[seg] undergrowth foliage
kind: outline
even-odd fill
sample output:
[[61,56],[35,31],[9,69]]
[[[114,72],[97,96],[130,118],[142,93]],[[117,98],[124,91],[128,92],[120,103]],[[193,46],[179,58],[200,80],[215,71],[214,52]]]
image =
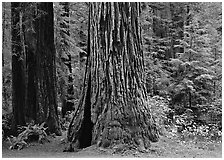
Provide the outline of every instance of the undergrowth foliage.
[[172,120],[172,116],[170,116],[173,112],[169,107],[169,101],[166,99],[162,97],[158,96],[153,96],[155,97],[150,97],[148,98],[148,102],[150,106],[151,111],[156,123],[156,125],[160,134],[164,134],[165,128],[167,128],[168,125],[171,124]]
[[209,142],[214,141],[221,141],[222,136],[221,105],[220,100],[216,100],[207,105],[202,107],[206,108],[204,115],[198,115],[191,110],[187,109],[181,114],[179,114],[173,110],[169,106],[169,100],[159,96],[155,96],[153,97],[149,97],[148,100],[154,118],[160,135],[166,135],[167,133],[171,133],[175,136],[179,137],[180,140],[184,142],[186,141],[190,141],[194,142],[201,141]]
[[213,111],[208,109],[210,108],[208,106],[207,108],[208,110],[202,115],[198,115],[194,114],[192,110],[189,109],[184,112],[184,114],[178,115],[175,116],[174,127],[175,127],[181,141],[195,141],[193,142],[202,141],[208,142],[213,141],[221,141],[222,137],[222,124],[220,114],[220,112]]
[[44,128],[45,122],[39,125],[40,124],[35,124],[31,122],[28,126],[21,126],[20,128],[22,131],[17,137],[11,136],[7,138],[10,143],[10,145],[9,149],[17,149],[19,150],[25,147],[27,147],[29,142],[37,141],[39,143],[49,142],[49,139],[47,137],[47,133],[45,132],[47,128],[48,127]]

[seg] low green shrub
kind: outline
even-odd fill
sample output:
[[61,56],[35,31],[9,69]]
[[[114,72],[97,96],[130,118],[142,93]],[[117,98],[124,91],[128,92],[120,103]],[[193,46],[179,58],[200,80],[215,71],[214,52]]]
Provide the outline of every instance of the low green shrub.
[[169,107],[169,101],[166,99],[162,97],[158,96],[153,96],[155,97],[149,97],[148,99],[148,103],[149,103],[152,115],[154,117],[156,124],[157,127],[160,134],[163,135],[166,129],[168,129],[170,125],[171,125],[173,120],[172,119],[173,115],[172,117],[173,112]]
[[175,117],[175,127],[177,128],[177,132],[180,133],[180,139],[183,141],[217,141],[221,140],[222,131],[221,130],[219,124],[212,123],[208,124],[209,123],[200,124],[202,123],[197,123],[196,119],[193,114],[191,116],[186,114],[182,114],[184,115],[176,116]]
[[218,130],[218,127],[216,126],[212,126],[203,125],[199,126],[195,126],[191,128],[189,126],[188,129],[183,130],[180,137],[182,141],[213,141],[220,141],[222,137],[222,131]]
[[40,124],[35,124],[32,122],[26,126],[21,126],[20,129],[23,130],[17,137],[11,136],[7,138],[10,143],[10,145],[9,149],[17,149],[19,150],[25,147],[27,147],[29,142],[37,141],[39,143],[49,142],[49,138],[48,140],[47,136],[46,132],[45,132],[47,128],[44,127],[45,123],[45,122],[39,125]]

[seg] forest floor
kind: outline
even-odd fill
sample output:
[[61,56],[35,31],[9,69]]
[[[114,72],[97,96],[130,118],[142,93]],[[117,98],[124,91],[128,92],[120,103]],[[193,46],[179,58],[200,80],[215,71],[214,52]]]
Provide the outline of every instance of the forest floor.
[[111,149],[98,148],[94,145],[78,151],[79,152],[63,152],[66,145],[63,141],[66,136],[65,131],[62,136],[58,136],[50,139],[52,140],[48,143],[42,144],[36,143],[32,143],[27,147],[21,150],[9,150],[9,143],[3,140],[2,147],[2,158],[21,158],[25,157],[34,158],[99,158],[130,158],[134,157],[145,158],[222,158],[222,143],[214,142],[210,143],[206,142],[198,142],[196,143],[180,141],[176,136],[161,136],[159,142],[155,143],[152,143],[151,148],[146,152],[138,152],[127,150],[123,152],[115,152]]

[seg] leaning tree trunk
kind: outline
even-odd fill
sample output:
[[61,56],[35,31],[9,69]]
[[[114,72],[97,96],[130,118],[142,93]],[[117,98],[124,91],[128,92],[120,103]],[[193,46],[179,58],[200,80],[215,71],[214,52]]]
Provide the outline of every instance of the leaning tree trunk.
[[139,148],[144,150],[150,146],[150,141],[155,142],[158,140],[158,133],[147,102],[144,74],[144,66],[142,44],[140,22],[140,3],[122,3],[124,2],[104,3],[90,3],[89,18],[88,53],[87,63],[84,82],[83,93],[77,110],[69,127],[68,134],[68,139],[71,143],[70,144],[71,149],[75,147],[82,148],[95,144],[105,147],[111,147],[118,144],[123,144]]
[[12,2],[11,5],[11,20],[12,26],[11,30],[12,38],[12,98],[13,118],[13,125],[12,127],[14,131],[16,131],[18,125],[25,125],[24,107],[25,105],[25,93],[26,89],[25,84],[25,69],[24,62],[25,58],[22,47],[22,42],[20,34],[20,24],[19,26],[20,20],[20,13],[19,6],[20,8],[20,3]]
[[54,43],[54,36],[53,5],[52,1],[48,3],[37,3],[37,10],[41,16],[35,22],[35,28],[37,41],[36,60],[36,68],[37,86],[36,91],[37,91],[36,95],[37,105],[37,120],[40,122],[46,122],[48,127],[49,132],[54,133],[61,135],[57,110],[56,95],[56,72],[55,59],[56,53]]

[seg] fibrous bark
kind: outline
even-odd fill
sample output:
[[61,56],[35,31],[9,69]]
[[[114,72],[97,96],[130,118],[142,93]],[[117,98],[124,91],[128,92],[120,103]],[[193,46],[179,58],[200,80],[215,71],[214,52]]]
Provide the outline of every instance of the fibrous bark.
[[37,108],[37,121],[42,122],[46,122],[49,132],[54,133],[61,135],[57,110],[56,95],[56,72],[55,59],[56,53],[54,43],[54,24],[53,17],[54,19],[53,12],[53,3],[49,2],[50,3],[37,3],[37,10],[41,15],[35,22],[35,27],[37,42],[36,55],[36,80],[37,86],[36,90]]
[[68,134],[68,139],[71,143],[70,147],[75,147],[83,148],[95,144],[105,147],[112,146],[119,144],[126,144],[144,149],[150,147],[150,141],[155,142],[159,139],[156,127],[147,102],[144,74],[144,65],[142,45],[140,21],[140,3],[125,3],[121,2],[109,3],[101,2],[103,3],[90,3],[89,18],[88,51],[88,55],[85,76],[83,91],[78,108],[69,127]]
[[11,4],[11,10],[12,26],[11,30],[12,36],[12,92],[13,90],[12,96],[13,116],[13,130],[16,131],[18,125],[24,125],[25,123],[24,109],[25,103],[25,90],[26,92],[25,85],[25,65],[24,67],[25,56],[22,47],[22,42],[20,34],[20,24],[19,26],[20,20],[20,11],[17,9],[20,7],[20,3],[14,2],[12,3]]

